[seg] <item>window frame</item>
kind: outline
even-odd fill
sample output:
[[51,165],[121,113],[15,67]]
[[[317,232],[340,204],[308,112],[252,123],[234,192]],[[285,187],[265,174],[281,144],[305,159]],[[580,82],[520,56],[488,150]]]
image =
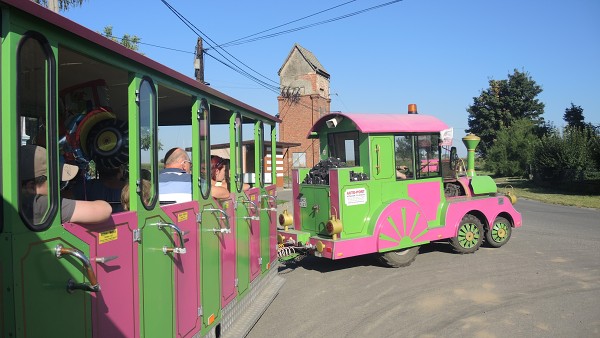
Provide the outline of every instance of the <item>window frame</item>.
[[[50,227],[58,214],[59,208],[59,190],[60,174],[58,170],[57,124],[57,88],[56,59],[48,40],[40,33],[33,31],[28,31],[23,34],[18,44],[16,51],[16,83],[16,87],[17,123],[21,123],[22,117],[19,107],[23,94],[20,89],[20,83],[21,79],[19,75],[26,73],[20,70],[23,65],[20,57],[25,44],[32,40],[38,42],[41,51],[45,54],[45,85],[44,92],[46,99],[43,116],[46,123],[46,153],[47,169],[46,173],[48,188],[48,203],[45,217],[41,223],[35,224],[33,219],[30,219],[23,209],[21,203],[19,203],[19,214],[27,228],[36,232],[43,231]],[[18,200],[22,202],[21,179],[21,171],[17,169],[18,193]],[[16,144],[20,146],[22,142],[20,128],[15,134],[17,137]],[[20,163],[21,151],[17,151],[17,163]]]
[[[138,179],[136,182],[136,191],[143,205],[146,210],[153,210],[157,203],[159,195],[157,190],[158,186],[158,165],[157,154],[158,144],[157,140],[158,132],[158,98],[156,86],[151,78],[147,76],[143,76],[140,81],[137,89],[138,95],[137,101],[138,107],[138,127],[139,135],[138,139],[139,145]],[[141,90],[146,82],[149,87],[149,101],[150,106],[149,119],[149,128],[151,131],[150,152],[150,156],[151,190],[151,197],[147,204],[143,198],[143,184],[141,184],[142,176],[142,149],[141,145],[143,136],[141,123],[143,111],[142,96],[146,93]]]

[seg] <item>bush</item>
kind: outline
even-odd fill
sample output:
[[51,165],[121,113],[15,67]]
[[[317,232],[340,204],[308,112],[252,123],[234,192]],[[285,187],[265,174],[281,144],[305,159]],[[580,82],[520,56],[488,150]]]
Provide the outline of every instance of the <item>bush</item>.
[[[557,131],[547,136],[542,137],[540,143],[535,147],[534,166],[537,178],[544,180],[573,181],[584,180],[599,168],[598,149],[600,148],[598,135],[593,129],[583,128],[566,127],[561,134]],[[590,175],[585,174],[590,171]]]
[[527,175],[531,164],[534,152],[535,146],[539,141],[538,137],[534,134],[534,126],[532,122],[528,120],[520,120],[510,127],[501,129],[497,134],[497,136],[487,153],[485,164],[485,169],[492,172],[500,176],[518,176],[523,177]]

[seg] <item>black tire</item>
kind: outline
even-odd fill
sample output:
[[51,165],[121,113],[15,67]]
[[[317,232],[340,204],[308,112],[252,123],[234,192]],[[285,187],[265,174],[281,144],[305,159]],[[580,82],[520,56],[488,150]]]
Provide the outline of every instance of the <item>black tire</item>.
[[466,254],[473,253],[479,249],[483,241],[484,235],[483,225],[479,219],[471,214],[466,214],[463,218],[460,223],[458,228],[457,235],[449,240],[454,249],[457,253]]
[[388,267],[396,268],[408,266],[413,262],[418,254],[419,250],[419,246],[415,246],[410,248],[382,253],[378,253],[377,259],[384,265]]
[[510,222],[506,218],[502,217],[497,217],[491,227],[486,231],[485,236],[487,245],[494,248],[498,248],[502,246],[507,243],[511,236],[512,232],[512,226]]

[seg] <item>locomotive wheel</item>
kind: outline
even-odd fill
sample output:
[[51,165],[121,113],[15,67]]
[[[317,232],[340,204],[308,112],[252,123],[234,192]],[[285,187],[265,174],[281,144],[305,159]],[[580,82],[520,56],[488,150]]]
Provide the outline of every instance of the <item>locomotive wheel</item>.
[[396,268],[408,266],[414,261],[419,251],[419,246],[408,248],[406,249],[393,251],[382,253],[378,253],[377,259],[383,264],[388,267]]
[[502,217],[497,217],[494,222],[491,228],[487,230],[485,234],[486,242],[490,247],[498,248],[502,246],[507,243],[511,236],[512,230],[511,224],[506,218]]
[[458,228],[457,236],[452,238],[450,242],[456,252],[463,254],[473,253],[478,250],[482,243],[483,239],[483,226],[480,220],[473,215],[467,214],[462,219]]

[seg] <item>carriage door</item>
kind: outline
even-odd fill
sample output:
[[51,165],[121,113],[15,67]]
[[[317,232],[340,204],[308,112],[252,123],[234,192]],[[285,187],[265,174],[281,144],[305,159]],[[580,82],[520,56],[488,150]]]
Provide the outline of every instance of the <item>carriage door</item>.
[[[139,150],[137,161],[138,167],[138,180],[134,181],[135,187],[129,190],[137,192],[140,197],[132,200],[136,202],[140,223],[134,237],[139,244],[140,306],[141,336],[150,337],[168,337],[173,335],[174,329],[174,266],[175,256],[183,254],[179,249],[183,247],[181,232],[170,226],[171,222],[161,211],[159,206],[157,188],[158,183],[157,138],[157,96],[155,87],[150,79],[143,78],[140,84],[136,102],[139,108],[139,129],[132,131],[130,126],[130,134],[140,135],[137,141]],[[151,174],[145,176],[151,179],[148,185],[142,180],[142,170],[148,170]]]
[[[4,158],[14,158],[13,163],[4,163],[3,172],[6,206],[12,205],[15,209],[5,210],[1,248],[0,271],[8,273],[0,278],[3,318],[1,326],[7,325],[0,335],[4,336],[53,337],[57,336],[91,337],[91,295],[95,290],[68,289],[70,285],[92,286],[82,268],[84,259],[89,257],[89,247],[70,233],[64,231],[60,223],[61,214],[60,210],[57,117],[56,59],[47,41],[38,33],[28,33],[20,39],[3,40],[3,47],[7,51],[16,49],[17,67],[15,82],[3,87],[4,97],[15,97],[16,101],[8,100],[2,104],[9,104],[9,112],[16,112],[12,116],[3,111],[3,120],[11,122],[11,127],[4,130],[3,150],[10,149],[9,153],[2,153]],[[34,201],[37,184],[47,184],[48,194],[41,214],[34,214]],[[42,172],[35,170],[34,157],[35,152],[46,160],[46,167]],[[62,248],[79,251],[81,260],[71,255],[56,255],[62,252]],[[5,75],[12,71],[2,68]],[[14,181],[5,180],[10,176]]]

